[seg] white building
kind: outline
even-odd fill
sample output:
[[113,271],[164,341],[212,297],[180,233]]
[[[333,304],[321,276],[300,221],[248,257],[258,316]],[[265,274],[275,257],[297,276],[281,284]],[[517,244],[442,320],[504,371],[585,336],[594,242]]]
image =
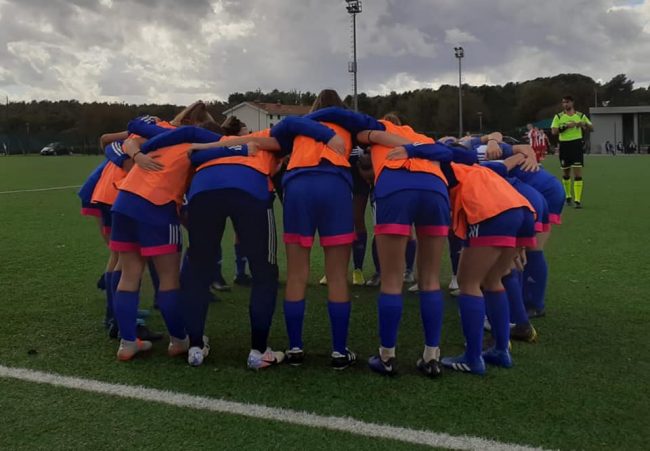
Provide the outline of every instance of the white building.
[[223,114],[228,117],[235,115],[240,120],[245,123],[250,131],[257,131],[271,127],[276,124],[283,118],[290,115],[296,115],[300,116],[309,113],[310,106],[296,105],[286,105],[279,103],[271,103],[243,102],[229,109],[225,110]]
[[626,146],[632,140],[642,152],[647,152],[650,145],[650,106],[631,106],[629,107],[594,107],[590,108],[590,118],[593,124],[594,130],[591,134],[591,153],[605,153],[604,144],[608,140],[614,145],[620,141]]

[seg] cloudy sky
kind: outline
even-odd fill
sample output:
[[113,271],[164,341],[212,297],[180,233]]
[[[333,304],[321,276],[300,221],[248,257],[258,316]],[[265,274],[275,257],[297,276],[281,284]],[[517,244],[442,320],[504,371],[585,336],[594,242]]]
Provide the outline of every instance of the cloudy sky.
[[[344,0],[0,0],[0,96],[8,95],[11,100],[52,99],[76,99],[83,101],[167,102],[181,104],[197,100],[226,99],[230,92],[251,90],[291,89],[317,91],[326,86],[338,89],[343,95],[352,91],[347,66],[351,51],[351,27]],[[646,88],[650,82],[650,0],[489,0],[363,0],[363,12],[358,18],[359,91],[375,94],[456,83],[457,65],[452,48],[459,43],[465,48],[464,81],[473,84],[498,84],[575,71],[605,81],[622,72]]]

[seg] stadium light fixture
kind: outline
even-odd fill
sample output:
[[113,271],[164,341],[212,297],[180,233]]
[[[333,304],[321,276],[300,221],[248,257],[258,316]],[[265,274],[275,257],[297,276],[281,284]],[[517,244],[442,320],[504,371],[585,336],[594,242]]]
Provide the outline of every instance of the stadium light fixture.
[[357,59],[356,36],[356,15],[362,12],[361,0],[346,0],[346,10],[351,15],[352,31],[352,60],[348,65],[348,72],[352,74],[353,90],[353,109],[358,112],[357,73]]
[[459,76],[458,93],[459,103],[458,101],[459,115],[459,137],[463,137],[463,122],[462,99],[462,70],[461,61],[464,56],[464,51],[463,47],[459,46],[454,48],[455,57],[458,59],[458,72]]

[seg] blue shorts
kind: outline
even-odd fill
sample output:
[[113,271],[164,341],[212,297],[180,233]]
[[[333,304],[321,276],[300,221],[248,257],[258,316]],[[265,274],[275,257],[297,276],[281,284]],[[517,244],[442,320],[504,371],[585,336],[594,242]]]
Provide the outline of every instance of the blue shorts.
[[101,216],[101,211],[98,205],[98,204],[87,202],[82,201],[81,210],[81,215],[86,216],[102,217]]
[[387,234],[392,235],[410,236],[412,224],[419,235],[436,236],[446,237],[449,233],[450,219],[450,208],[447,194],[436,191],[408,189],[394,192],[384,197],[376,199],[376,216],[375,235]]
[[102,234],[107,237],[111,237],[112,223],[112,217],[111,208],[113,206],[101,203],[96,204],[101,212],[102,228]]
[[518,180],[514,185],[515,189],[528,200],[535,211],[536,215],[535,226],[535,233],[546,232],[550,230],[549,215],[549,209],[545,198],[541,193],[531,186]]
[[147,257],[177,253],[181,251],[182,245],[182,234],[179,222],[170,223],[166,225],[154,225],[145,223],[118,212],[112,212],[112,227],[109,248],[114,251],[119,252],[139,252],[142,256]]
[[468,233],[464,245],[467,247],[506,247],[510,248],[519,247],[526,247],[530,248],[536,246],[534,214],[527,208],[523,207],[508,210],[498,215],[475,224],[468,225]]
[[545,198],[546,199],[549,211],[549,223],[558,225],[561,224],[561,215],[565,202],[565,194],[564,189],[560,181],[554,178],[554,182],[540,191]]
[[313,245],[314,235],[318,231],[321,247],[351,244],[355,240],[352,195],[350,185],[342,176],[332,173],[315,171],[296,175],[286,182],[285,187],[283,208],[284,228],[284,242],[288,244],[298,244],[303,247],[308,248]]

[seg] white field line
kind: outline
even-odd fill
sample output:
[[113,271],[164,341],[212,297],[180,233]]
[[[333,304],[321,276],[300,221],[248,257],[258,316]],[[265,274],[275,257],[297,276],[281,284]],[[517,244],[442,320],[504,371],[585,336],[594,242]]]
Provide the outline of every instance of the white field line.
[[20,368],[13,368],[0,365],[0,377],[15,379],[66,388],[175,406],[274,421],[353,434],[373,438],[389,439],[409,443],[449,449],[486,450],[497,450],[508,451],[541,449],[498,442],[470,436],[454,436],[447,434],[369,423],[347,417],[322,416],[305,412],[222,400],[143,387],[109,383],[93,380],[66,376]]
[[82,185],[73,185],[71,186],[63,186],[43,188],[31,189],[20,190],[4,191],[0,191],[0,195],[3,194],[15,194],[19,193],[40,192],[47,191],[62,190],[67,189],[80,188]]

